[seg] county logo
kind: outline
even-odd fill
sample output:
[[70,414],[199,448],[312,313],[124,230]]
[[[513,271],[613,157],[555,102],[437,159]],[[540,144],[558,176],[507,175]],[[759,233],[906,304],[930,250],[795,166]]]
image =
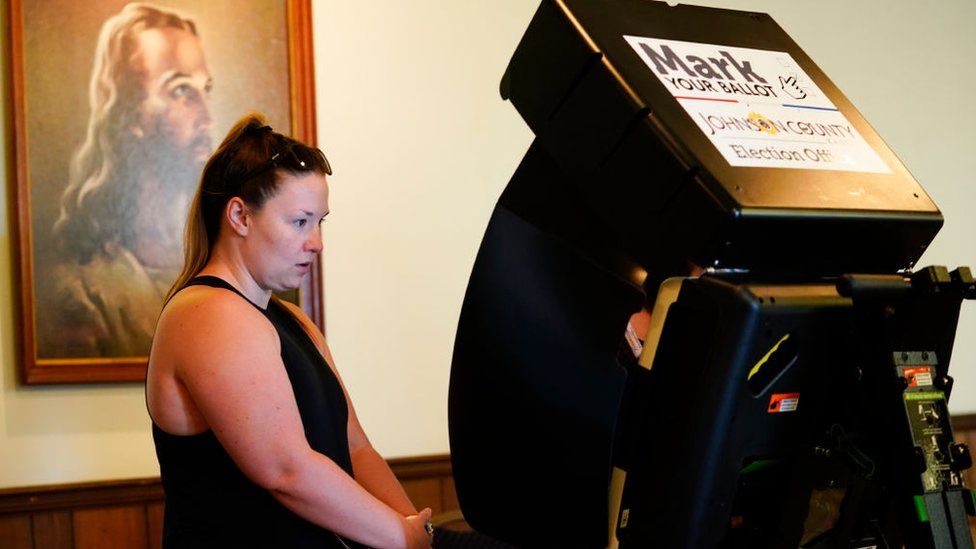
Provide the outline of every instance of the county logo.
[[754,124],[763,132],[772,135],[778,134],[779,130],[774,125],[770,119],[756,112],[750,112],[748,119]]

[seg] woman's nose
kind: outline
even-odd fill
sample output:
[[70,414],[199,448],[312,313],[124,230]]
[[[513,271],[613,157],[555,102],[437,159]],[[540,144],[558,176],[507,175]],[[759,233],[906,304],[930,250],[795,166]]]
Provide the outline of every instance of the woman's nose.
[[306,241],[306,245],[305,247],[306,251],[310,251],[316,253],[320,253],[323,248],[323,244],[322,233],[321,228],[316,228],[312,233],[311,238]]

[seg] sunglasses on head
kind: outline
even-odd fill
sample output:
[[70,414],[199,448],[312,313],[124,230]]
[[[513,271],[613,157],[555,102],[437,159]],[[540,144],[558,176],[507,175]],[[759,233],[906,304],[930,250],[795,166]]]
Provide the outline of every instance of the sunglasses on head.
[[303,152],[313,155],[317,154],[321,159],[324,166],[324,170],[327,175],[332,175],[332,168],[327,158],[321,150],[303,145],[297,142],[291,141],[286,144],[284,148],[274,153],[269,160],[268,165],[265,169],[273,167],[278,168],[290,169],[299,171],[308,170],[307,162],[299,157],[295,149],[300,147]]

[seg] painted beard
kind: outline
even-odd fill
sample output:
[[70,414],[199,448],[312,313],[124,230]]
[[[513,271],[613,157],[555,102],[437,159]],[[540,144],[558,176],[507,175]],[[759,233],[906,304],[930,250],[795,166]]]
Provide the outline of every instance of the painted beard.
[[202,148],[209,152],[211,145],[209,132],[203,131],[188,144],[181,147],[175,143],[161,120],[157,119],[157,131],[140,139],[139,147],[134,150],[127,162],[130,169],[134,215],[132,227],[123,241],[144,266],[167,271],[178,271],[183,265],[183,231],[190,202],[197,187],[206,158],[201,153]]

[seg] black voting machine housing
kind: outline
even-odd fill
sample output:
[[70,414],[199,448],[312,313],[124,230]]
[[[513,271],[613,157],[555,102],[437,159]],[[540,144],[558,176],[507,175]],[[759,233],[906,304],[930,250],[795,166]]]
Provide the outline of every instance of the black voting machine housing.
[[[974,501],[959,472],[970,465],[968,448],[953,444],[946,403],[951,387],[948,366],[962,298],[976,298],[976,284],[967,268],[910,270],[943,224],[939,209],[847,99],[768,15],[637,0],[543,0],[502,78],[502,90],[537,136],[495,207],[475,263],[459,320],[451,374],[449,416],[453,468],[462,512],[475,529],[518,546],[531,547],[823,547],[972,547],[965,521]],[[628,44],[623,35],[787,52],[856,129],[891,173],[731,166]],[[704,276],[683,280],[675,302],[653,314],[667,314],[650,370],[620,359],[626,323],[667,276],[685,273],[688,261],[716,268]],[[627,471],[618,505],[610,506],[611,471]],[[787,413],[769,413],[794,396]]]

